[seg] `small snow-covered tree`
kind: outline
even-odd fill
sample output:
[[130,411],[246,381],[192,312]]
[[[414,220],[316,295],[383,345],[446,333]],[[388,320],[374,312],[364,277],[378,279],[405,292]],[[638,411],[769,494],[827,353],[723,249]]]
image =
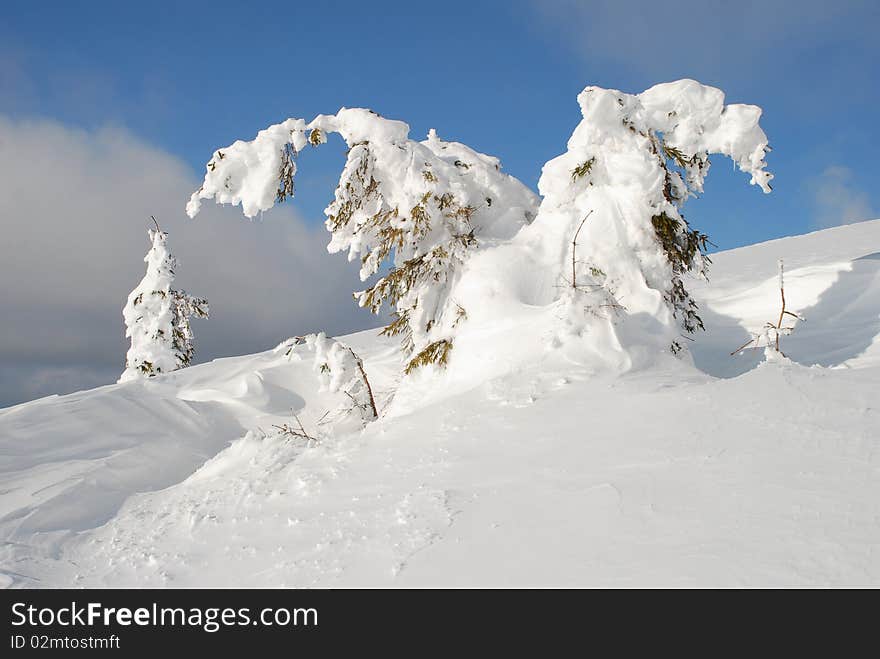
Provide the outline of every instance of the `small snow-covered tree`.
[[342,392],[349,400],[351,404],[343,404],[336,413],[336,417],[355,417],[362,425],[378,419],[378,412],[372,388],[361,359],[348,345],[327,336],[322,332],[304,337],[305,343],[315,351],[314,366],[321,382],[322,389],[331,393]]
[[294,413],[294,423],[274,426],[286,434],[303,439],[317,441],[336,432],[361,429],[380,416],[373,390],[361,357],[348,345],[321,333],[295,337],[279,345],[278,349],[286,349],[286,355],[295,360],[302,360],[307,352],[311,352],[312,366],[319,380],[319,391],[335,394],[341,394],[345,397],[343,401],[313,421],[315,429],[309,433],[298,416]]
[[192,316],[204,318],[208,316],[209,308],[205,299],[192,296],[183,291],[172,288],[177,262],[167,247],[167,233],[160,230],[157,225],[157,229],[148,231],[152,247],[143,260],[147,263],[146,274],[140,283],[130,294],[123,310],[127,338],[132,342],[126,356],[126,367],[119,380],[123,382],[143,377],[150,377],[182,368],[190,364],[194,353],[193,335],[189,320]]
[[571,302],[587,296],[589,305],[625,308],[629,317],[640,315],[653,321],[644,323],[643,337],[661,341],[675,352],[679,351],[678,332],[691,333],[704,327],[696,306],[685,286],[686,274],[704,275],[709,260],[706,254],[708,237],[690,225],[682,213],[686,199],[702,192],[711,153],[729,156],[741,170],[751,175],[751,182],[769,193],[772,175],[765,170],[764,154],[769,150],[766,136],[759,124],[761,109],[753,105],[725,104],[722,91],[690,80],[661,84],[635,95],[597,87],[586,87],[578,97],[583,118],[568,142],[567,152],[545,164],[538,187],[544,199],[532,230],[543,234],[545,243],[555,241],[560,251],[559,266],[564,277],[572,267],[567,295]]
[[315,146],[325,143],[329,134],[339,133],[348,145],[347,158],[333,200],[326,209],[326,226],[331,234],[329,252],[347,251],[349,260],[360,259],[362,281],[378,274],[384,263],[391,266],[372,286],[354,294],[359,304],[377,314],[386,302],[392,307],[392,320],[382,333],[400,337],[407,357],[406,374],[426,364],[446,364],[458,329],[468,312],[455,301],[453,292],[462,268],[473,249],[512,237],[537,211],[537,197],[515,178],[502,173],[499,161],[459,143],[442,141],[433,129],[422,143],[409,139],[409,125],[383,118],[367,109],[343,109],[335,115],[320,115],[307,125],[302,119],[291,119],[260,132],[252,142],[239,141],[217,152],[208,164],[204,183],[188,203],[187,213],[194,218],[203,199],[212,198],[221,203],[239,204],[248,218],[293,195],[297,154],[308,144]]

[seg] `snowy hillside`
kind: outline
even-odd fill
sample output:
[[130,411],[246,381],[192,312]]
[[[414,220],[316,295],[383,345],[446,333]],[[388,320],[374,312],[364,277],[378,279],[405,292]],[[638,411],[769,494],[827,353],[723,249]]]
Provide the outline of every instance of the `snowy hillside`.
[[[707,330],[689,344],[695,365],[667,354],[651,364],[634,364],[623,376],[597,371],[526,338],[541,330],[527,305],[510,314],[504,327],[482,328],[474,311],[475,330],[460,341],[448,377],[415,383],[389,403],[388,396],[401,368],[397,342],[363,332],[344,338],[364,359],[383,416],[363,431],[339,434],[316,443],[271,434],[274,424],[292,423],[295,412],[307,430],[338,403],[339,393],[321,392],[306,346],[289,352],[289,341],[265,353],[221,360],[157,377],[27,403],[0,411],[0,579],[5,586],[673,586],[880,585],[880,219],[714,254],[709,284],[692,283]],[[787,305],[807,318],[781,346],[794,363],[762,363],[763,351],[729,354],[780,312],[775,262],[785,258]],[[481,352],[476,343],[509,341],[507,351]]]

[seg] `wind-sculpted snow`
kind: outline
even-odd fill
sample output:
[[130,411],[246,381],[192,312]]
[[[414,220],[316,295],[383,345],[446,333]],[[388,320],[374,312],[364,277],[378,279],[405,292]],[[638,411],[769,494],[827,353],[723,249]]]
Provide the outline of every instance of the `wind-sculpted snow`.
[[746,351],[732,359],[728,354],[761,330],[768,321],[775,322],[780,310],[779,284],[775,270],[777,259],[784,258],[787,305],[806,319],[797,323],[794,332],[782,340],[783,352],[796,362],[805,365],[849,368],[876,364],[880,358],[880,263],[875,246],[880,245],[880,221],[874,220],[714,254],[712,282],[695,285],[694,292],[705,314],[707,333],[690,348],[697,366],[714,375],[724,377],[739,375],[755,367],[762,357],[761,351]]
[[[693,80],[680,80],[675,82],[656,85],[636,96],[642,112],[628,113],[629,119],[637,125],[643,121],[645,126],[662,134],[665,144],[685,154],[722,154],[732,159],[742,171],[751,175],[750,183],[759,186],[766,193],[771,191],[770,182],[773,177],[766,169],[765,155],[769,151],[768,138],[758,123],[763,112],[758,106],[742,104],[724,104],[725,97],[721,90],[701,84]],[[693,169],[688,172],[694,179],[692,188],[697,192],[703,192],[703,181],[707,168]],[[591,117],[596,103],[595,98],[579,98],[585,115]],[[632,116],[641,113],[640,119]]]
[[0,572],[14,575],[23,586],[40,586],[39,577],[18,569],[22,550],[29,561],[54,563],[59,546],[81,533],[100,526],[117,515],[122,504],[135,493],[159,490],[183,480],[207,460],[249,431],[273,430],[273,425],[288,422],[295,412],[310,429],[324,413],[348,402],[342,393],[322,392],[317,374],[299,358],[290,358],[285,341],[279,348],[259,355],[219,360],[161,376],[59,397],[54,396],[0,411],[0,492]]
[[[151,379],[41,400],[0,411],[0,580],[11,586],[759,586],[880,585],[880,407],[880,297],[877,293],[880,220],[715,254],[712,286],[694,289],[699,301],[713,312],[695,362],[713,372],[724,364],[749,364],[738,377],[717,379],[670,355],[622,375],[579,364],[546,344],[529,308],[512,309],[507,327],[468,335],[468,357],[519,333],[523,343],[495,363],[472,361],[470,376],[459,370],[399,394],[367,428],[306,442],[277,430],[297,415],[308,432],[346,397],[322,388],[311,349],[286,341],[266,353],[213,362]],[[786,348],[793,362],[755,364],[748,355],[731,358],[736,331],[746,333],[778,309],[776,260],[785,258],[789,302],[807,317]],[[396,386],[401,360],[393,342],[366,332],[342,338],[358,355],[383,401]]]

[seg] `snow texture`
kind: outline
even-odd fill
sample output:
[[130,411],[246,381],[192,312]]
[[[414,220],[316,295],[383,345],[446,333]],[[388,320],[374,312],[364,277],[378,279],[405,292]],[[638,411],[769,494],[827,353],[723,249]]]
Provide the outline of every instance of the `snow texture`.
[[[880,408],[880,219],[715,254],[712,285],[693,286],[708,326],[693,347],[694,364],[667,355],[622,374],[571,360],[569,350],[545,340],[552,327],[541,308],[510,306],[505,326],[472,327],[450,372],[427,383],[418,396],[401,391],[377,421],[309,443],[271,430],[297,415],[307,429],[348,398],[321,374],[309,345],[286,341],[265,353],[226,359],[150,378],[32,402],[0,411],[0,574],[11,587],[104,586],[755,586],[880,585]],[[728,354],[779,311],[778,258],[784,257],[786,293],[790,306],[810,317],[786,342],[787,361],[765,362],[759,350],[732,357]],[[341,337],[360,357],[380,399],[398,387],[401,357],[394,341],[367,332]],[[520,350],[503,351],[516,338]],[[470,358],[491,353],[495,361]]]
[[[432,133],[422,142],[410,140],[408,125],[359,109],[284,122],[215,152],[186,211],[194,217],[203,199],[235,204],[250,218],[293,195],[297,153],[337,132],[350,148],[337,191],[326,211],[331,250],[361,261],[363,279],[382,274],[357,300],[374,311],[390,303],[395,318],[382,335],[367,331],[333,340],[322,333],[290,339],[265,352],[174,371],[166,353],[145,352],[163,323],[172,322],[171,256],[157,233],[141,292],[164,291],[150,298],[150,324],[138,335],[136,359],[157,358],[162,374],[0,410],[0,582],[9,586],[753,586],[880,585],[880,408],[880,220],[713,254],[713,285],[690,275],[702,274],[701,236],[686,223],[681,210],[688,197],[702,191],[711,153],[727,156],[764,192],[771,190],[759,107],[725,104],[722,92],[687,79],[631,94],[589,86],[577,97],[583,117],[562,154],[545,164],[539,183],[542,201],[501,170],[497,160]],[[783,282],[787,308],[811,319],[784,337],[784,355],[771,348],[768,320],[778,324]],[[692,295],[706,330],[685,350],[676,344],[694,325]],[[418,359],[432,349],[446,369]],[[766,339],[731,355],[762,331]]]

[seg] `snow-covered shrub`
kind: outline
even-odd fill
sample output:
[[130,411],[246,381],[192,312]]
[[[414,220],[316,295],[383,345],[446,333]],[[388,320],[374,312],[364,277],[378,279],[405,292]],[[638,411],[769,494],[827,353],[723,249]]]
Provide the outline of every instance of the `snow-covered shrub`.
[[358,303],[376,313],[387,303],[392,307],[393,320],[382,333],[400,337],[407,357],[406,373],[426,364],[446,364],[458,326],[467,318],[467,311],[456,303],[453,292],[461,267],[475,248],[511,237],[536,214],[537,198],[524,184],[501,172],[499,161],[459,143],[442,141],[432,129],[424,142],[411,141],[407,123],[385,119],[367,109],[343,109],[335,115],[320,115],[308,124],[296,118],[261,131],[253,142],[238,142],[216,152],[208,164],[204,183],[188,203],[187,212],[192,217],[198,212],[202,199],[212,198],[221,203],[241,204],[245,216],[251,217],[292,195],[296,170],[295,155],[308,144],[322,145],[331,133],[339,133],[348,145],[347,158],[333,200],[325,210],[330,237],[329,252],[347,251],[349,260],[360,259],[362,281],[376,274],[386,262],[392,267],[368,289],[355,293]]
[[329,337],[324,332],[305,337],[306,344],[315,350],[314,367],[319,376],[323,390],[333,393],[341,392],[347,396],[351,402],[350,406],[344,405],[343,409],[349,414],[356,416],[365,424],[378,418],[378,412],[371,386],[360,357],[348,345]]
[[[569,139],[567,152],[545,164],[538,186],[543,198],[539,214],[530,230],[542,234],[545,241],[555,241],[560,257],[561,289],[570,288],[561,295],[573,304],[588,295],[587,307],[625,308],[629,317],[640,315],[653,319],[639,340],[651,337],[677,352],[681,347],[677,340],[679,332],[691,333],[704,326],[685,286],[686,274],[704,275],[708,260],[706,256],[707,236],[690,226],[681,211],[688,197],[702,192],[711,154],[725,154],[751,177],[751,182],[769,193],[772,175],[765,171],[766,136],[759,125],[760,108],[750,105],[725,105],[723,92],[688,79],[655,86],[637,95],[588,86],[578,97],[583,118]],[[575,246],[572,237],[588,214]],[[568,267],[573,260],[575,269],[569,276]]]
[[156,228],[148,231],[152,247],[143,260],[147,263],[146,274],[137,287],[130,293],[123,311],[127,337],[131,339],[131,344],[126,356],[126,367],[119,380],[123,382],[142,377],[150,377],[182,368],[190,364],[194,353],[193,335],[189,320],[191,316],[208,318],[209,309],[207,301],[172,288],[177,262],[167,247],[167,233]]
[[304,358],[304,352],[311,351],[313,368],[320,382],[319,391],[334,394],[342,394],[346,399],[334,409],[328,410],[315,420],[315,436],[305,432],[299,418],[295,416],[296,425],[285,428],[289,434],[311,439],[316,439],[338,430],[361,428],[378,418],[379,414],[375,396],[361,358],[351,347],[321,332],[316,334],[296,337],[280,344],[278,349],[286,349],[286,353],[290,358],[300,360]]

